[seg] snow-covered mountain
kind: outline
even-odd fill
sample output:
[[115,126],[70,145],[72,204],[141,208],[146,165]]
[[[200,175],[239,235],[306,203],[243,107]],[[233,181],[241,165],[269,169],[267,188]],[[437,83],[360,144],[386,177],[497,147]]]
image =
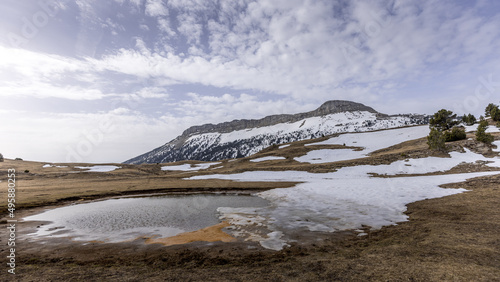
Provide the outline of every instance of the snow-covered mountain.
[[428,123],[428,116],[418,115],[404,115],[390,116],[379,113],[373,109],[362,104],[348,101],[336,101],[327,101],[314,111],[292,115],[275,115],[256,120],[237,120],[214,125],[210,124],[192,127],[183,132],[180,136],[162,146],[144,154],[131,159],[125,162],[130,164],[151,163],[164,163],[185,160],[216,161],[224,159],[245,157],[256,153],[269,146],[319,137],[337,133],[369,131],[413,125],[419,125]]

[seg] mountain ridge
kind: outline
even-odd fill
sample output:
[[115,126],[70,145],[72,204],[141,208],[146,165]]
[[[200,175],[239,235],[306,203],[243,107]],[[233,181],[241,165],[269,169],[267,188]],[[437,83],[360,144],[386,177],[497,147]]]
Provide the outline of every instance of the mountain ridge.
[[260,119],[248,119],[234,120],[229,122],[225,122],[217,124],[206,124],[198,126],[193,126],[184,131],[181,136],[207,133],[216,131],[220,133],[226,133],[232,131],[250,128],[274,125],[278,123],[289,122],[294,122],[309,117],[352,111],[366,111],[378,114],[380,114],[372,108],[359,103],[342,100],[332,100],[324,103],[318,108],[312,111],[303,113],[271,115]]
[[132,164],[149,163],[161,163],[185,160],[216,161],[227,158],[235,158],[244,157],[275,144],[280,144],[338,133],[367,131],[411,125],[424,124],[428,122],[428,117],[423,115],[401,115],[391,116],[377,112],[372,108],[360,103],[342,100],[332,100],[324,103],[315,110],[303,113],[291,114],[272,115],[259,119],[248,119],[236,120],[215,124],[205,124],[188,128],[179,136],[167,143],[151,151],[123,162]]

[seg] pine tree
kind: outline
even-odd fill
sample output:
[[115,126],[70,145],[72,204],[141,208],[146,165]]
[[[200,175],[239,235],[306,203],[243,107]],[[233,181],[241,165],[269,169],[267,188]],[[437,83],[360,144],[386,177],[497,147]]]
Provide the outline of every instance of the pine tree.
[[467,114],[469,115],[464,115],[462,119],[463,123],[464,123],[468,126],[474,125],[476,122],[477,121],[475,116],[471,114]]
[[439,130],[435,128],[431,128],[430,134],[428,135],[427,139],[427,143],[429,147],[431,150],[444,152],[446,151],[445,138],[444,134]]
[[493,108],[497,107],[498,109],[498,106],[492,103],[490,103],[485,109],[485,116],[488,117],[491,115],[491,110],[492,112]]
[[494,137],[490,134],[486,133],[486,129],[488,128],[488,123],[486,120],[482,120],[479,125],[476,134],[476,140],[487,144],[491,144],[494,140]]
[[445,109],[441,109],[436,113],[433,116],[430,120],[430,127],[436,128],[440,131],[444,131],[452,128],[453,127],[458,124],[458,121],[456,121],[456,114],[452,114],[454,113]]
[[495,107],[491,109],[490,114],[490,115],[492,119],[492,120],[496,121],[500,121],[500,110],[498,106],[495,106]]

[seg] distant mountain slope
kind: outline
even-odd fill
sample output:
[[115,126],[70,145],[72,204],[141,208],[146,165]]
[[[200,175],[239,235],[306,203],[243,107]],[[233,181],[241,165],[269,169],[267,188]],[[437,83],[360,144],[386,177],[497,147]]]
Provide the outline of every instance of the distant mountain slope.
[[130,164],[151,163],[163,163],[187,160],[214,161],[231,158],[238,158],[248,156],[274,144],[279,144],[319,137],[336,133],[369,131],[413,125],[427,124],[429,116],[417,115],[404,115],[390,116],[379,113],[372,108],[359,103],[335,100],[326,102],[314,111],[290,115],[276,115],[268,116],[258,120],[237,120],[216,124],[208,124],[191,127],[183,132],[183,134],[162,146],[144,154],[131,159],[125,162]]

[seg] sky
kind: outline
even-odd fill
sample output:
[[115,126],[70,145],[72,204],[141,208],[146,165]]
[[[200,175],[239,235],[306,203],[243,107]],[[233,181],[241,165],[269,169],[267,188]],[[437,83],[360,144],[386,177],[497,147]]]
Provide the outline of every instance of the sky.
[[314,110],[326,101],[338,99],[360,102],[386,114],[411,113],[431,114],[444,107],[457,113],[483,114],[486,104],[500,102],[500,1],[490,0],[467,1],[357,0],[170,0],[2,0],[0,6],[0,151],[6,158],[53,162],[86,162],[99,163],[122,162],[164,144],[179,135],[190,126],[241,119],[255,119],[274,114],[290,114]]

